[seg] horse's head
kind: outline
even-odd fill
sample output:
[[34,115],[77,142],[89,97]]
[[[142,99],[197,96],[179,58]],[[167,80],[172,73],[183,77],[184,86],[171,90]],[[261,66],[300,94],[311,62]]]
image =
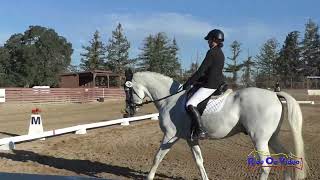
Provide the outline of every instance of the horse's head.
[[125,103],[126,101],[126,112],[129,116],[133,116],[137,111],[139,106],[143,103],[143,99],[146,97],[146,93],[145,87],[141,84],[133,80],[133,74],[131,70],[130,69],[125,72],[126,77],[126,84],[125,82],[124,87],[126,98]]
[[[180,83],[176,82],[171,78],[158,73],[146,71],[147,72],[138,72],[133,75],[132,71],[129,69],[125,71],[126,78],[126,82],[124,87],[126,94],[126,109],[127,115],[131,116],[135,114],[138,107],[149,103],[154,102],[156,106],[160,103],[166,103],[166,101],[172,101],[172,98],[168,98],[178,93],[181,86]],[[145,97],[151,98],[149,101],[143,102]],[[174,103],[176,102],[171,102]]]

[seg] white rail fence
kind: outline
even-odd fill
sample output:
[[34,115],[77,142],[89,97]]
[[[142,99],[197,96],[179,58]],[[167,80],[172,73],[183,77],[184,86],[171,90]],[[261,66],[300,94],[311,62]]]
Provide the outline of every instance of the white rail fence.
[[[312,105],[316,103],[313,101],[296,101],[300,104],[312,104]],[[280,101],[283,103],[288,103],[285,101]]]
[[74,126],[60,129],[49,130],[39,134],[32,134],[17,136],[4,138],[0,139],[0,150],[11,150],[15,148],[15,143],[23,142],[25,141],[29,141],[50,137],[61,135],[69,133],[74,132],[77,134],[85,134],[87,129],[99,128],[102,127],[119,124],[124,125],[129,125],[129,122],[149,119],[154,120],[158,120],[159,113],[154,113],[156,114],[151,114],[147,115],[120,119],[112,120],[101,122],[87,124],[79,125]]
[[309,96],[310,95],[314,95],[319,96],[320,94],[320,90],[314,90],[316,89],[313,90],[309,89],[307,91]]

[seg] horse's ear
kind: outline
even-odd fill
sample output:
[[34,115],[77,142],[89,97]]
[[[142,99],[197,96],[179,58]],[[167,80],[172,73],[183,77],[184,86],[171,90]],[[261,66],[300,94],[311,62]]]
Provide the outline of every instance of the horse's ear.
[[125,70],[125,73],[126,81],[131,81],[133,77],[133,73],[131,68],[129,68]]

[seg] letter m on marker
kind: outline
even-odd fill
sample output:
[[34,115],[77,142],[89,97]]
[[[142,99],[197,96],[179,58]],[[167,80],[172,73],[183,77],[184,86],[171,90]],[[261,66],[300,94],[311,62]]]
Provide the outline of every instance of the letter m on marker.
[[32,116],[31,123],[32,124],[40,124],[41,122],[41,121],[40,117],[35,117],[37,118],[33,117]]

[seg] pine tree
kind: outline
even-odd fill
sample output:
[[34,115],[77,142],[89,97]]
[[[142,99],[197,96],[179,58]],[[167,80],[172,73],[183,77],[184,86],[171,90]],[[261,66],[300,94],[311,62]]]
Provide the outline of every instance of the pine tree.
[[304,63],[304,69],[305,75],[311,76],[312,75],[320,75],[320,39],[318,30],[319,28],[317,24],[310,19],[309,19],[305,27],[305,31],[304,38],[302,42],[301,56],[302,60]]
[[302,64],[300,60],[300,49],[298,40],[299,38],[299,32],[297,31],[293,31],[288,34],[284,42],[284,44],[279,53],[279,57],[276,63],[277,74],[279,74],[281,79],[281,82],[285,82],[291,78],[298,79],[300,74],[300,69]]
[[[166,75],[174,78],[178,78],[179,74],[180,76],[181,64],[179,63],[178,52],[179,49],[175,37],[172,41],[172,43],[168,45],[168,56],[167,60],[168,60],[165,69],[167,69],[167,71],[163,74],[167,74]],[[166,67],[170,67],[168,68],[166,68]]]
[[149,71],[158,72],[171,77],[176,78],[179,76],[180,66],[179,60],[177,55],[178,49],[178,47],[175,39],[172,40],[172,44],[171,42],[164,33],[159,33],[154,36],[151,35],[147,37],[144,41],[144,45],[142,49],[141,48],[142,52],[139,56],[140,63],[139,64],[139,70],[145,71]]
[[90,70],[102,70],[104,69],[105,53],[105,48],[101,40],[100,41],[100,36],[98,31],[95,31],[93,39],[89,41],[90,46],[82,46],[82,48],[87,52],[79,54],[84,58],[81,58],[80,68],[83,70],[87,71]]
[[71,72],[75,73],[80,72],[79,66],[70,64],[67,69],[67,72]]
[[232,82],[234,84],[236,84],[238,77],[237,73],[241,68],[242,66],[237,64],[237,59],[241,51],[241,44],[237,41],[233,41],[233,42],[230,46],[232,54],[232,57],[228,57],[229,61],[230,59],[232,64],[226,63],[227,65],[226,69],[225,67],[225,72],[233,73],[231,74],[233,75]]
[[191,75],[196,72],[199,67],[199,63],[197,62],[192,62],[190,66],[190,69],[186,72],[189,72],[187,73]]
[[119,23],[115,30],[112,33],[112,38],[108,40],[110,41],[107,47],[108,56],[107,54],[107,65],[113,72],[118,73],[124,73],[125,68],[129,65],[135,62],[133,61],[135,60],[130,60],[129,57],[129,52],[130,44],[126,37],[124,36],[122,27],[120,23]]
[[[153,36],[151,35],[149,35],[149,36],[145,38],[143,44],[143,48],[141,49],[142,53],[139,55],[138,60],[139,58],[139,63],[136,65],[138,66],[137,70],[140,71],[149,71],[151,70],[152,60],[153,60],[154,44]],[[154,66],[153,68],[155,68]]]
[[169,49],[168,47],[169,41],[167,37],[164,33],[159,33],[155,35],[153,39],[154,43],[154,50],[152,59],[151,64],[150,71],[153,71],[165,74],[166,75],[170,68],[166,68],[165,66],[167,65],[168,61],[170,61],[169,56]]
[[[266,41],[261,48],[259,53],[256,57],[256,61],[258,70],[259,71],[257,77],[258,75],[261,79],[262,77],[269,82],[273,80],[277,80],[276,62],[278,58],[278,43],[276,39],[273,38]],[[270,82],[267,86],[271,86]]]
[[243,72],[242,76],[242,80],[245,87],[249,87],[253,85],[252,76],[252,75],[254,72],[253,67],[255,64],[256,63],[252,60],[252,56],[249,56],[249,54],[247,60],[245,60],[242,64],[242,68]]

